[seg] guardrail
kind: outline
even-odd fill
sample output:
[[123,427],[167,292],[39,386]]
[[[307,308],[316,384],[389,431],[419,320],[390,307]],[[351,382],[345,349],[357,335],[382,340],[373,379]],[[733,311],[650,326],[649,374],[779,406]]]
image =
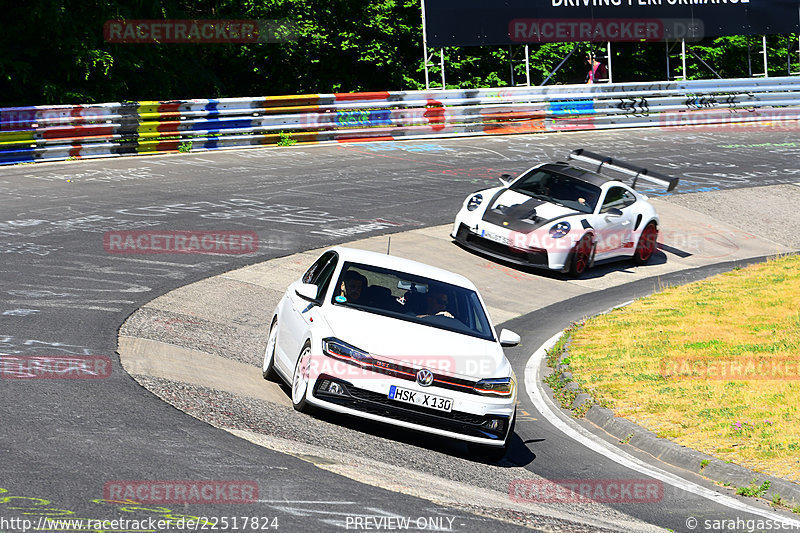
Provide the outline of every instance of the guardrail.
[[184,151],[201,151],[276,144],[288,137],[303,142],[350,142],[438,136],[482,135],[656,126],[665,127],[771,120],[778,120],[796,130],[800,114],[800,77],[688,81],[424,91],[319,94],[286,96],[0,108],[0,165],[5,164]]

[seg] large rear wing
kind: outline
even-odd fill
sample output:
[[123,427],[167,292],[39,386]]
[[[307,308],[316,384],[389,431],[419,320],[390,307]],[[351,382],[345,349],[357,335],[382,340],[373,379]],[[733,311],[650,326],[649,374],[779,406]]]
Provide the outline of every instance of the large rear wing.
[[633,176],[632,187],[636,188],[636,182],[641,179],[666,188],[667,192],[672,191],[678,184],[679,178],[669,176],[621,161],[594,153],[583,149],[576,149],[570,153],[568,159],[585,163],[597,167],[590,169],[597,173],[601,173],[605,170],[612,170],[629,176]]

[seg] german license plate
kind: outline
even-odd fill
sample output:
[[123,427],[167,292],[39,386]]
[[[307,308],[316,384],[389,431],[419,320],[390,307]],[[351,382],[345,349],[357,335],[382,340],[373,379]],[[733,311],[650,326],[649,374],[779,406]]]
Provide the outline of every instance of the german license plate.
[[424,393],[395,386],[391,386],[389,393],[388,398],[397,401],[429,408],[446,412],[451,412],[453,399],[438,396],[431,394]]
[[510,245],[510,240],[506,237],[484,230],[481,230],[481,236],[489,240],[502,244],[506,245]]

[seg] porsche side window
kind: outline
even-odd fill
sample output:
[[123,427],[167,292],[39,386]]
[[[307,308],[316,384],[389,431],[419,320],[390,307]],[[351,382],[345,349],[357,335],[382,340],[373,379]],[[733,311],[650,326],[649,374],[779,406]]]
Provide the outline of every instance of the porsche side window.
[[613,187],[608,190],[600,212],[606,212],[612,208],[623,209],[633,204],[636,200],[633,194],[621,187]]
[[636,202],[636,198],[633,194],[626,190],[624,190],[623,195],[623,199],[624,207],[627,207],[631,205]]

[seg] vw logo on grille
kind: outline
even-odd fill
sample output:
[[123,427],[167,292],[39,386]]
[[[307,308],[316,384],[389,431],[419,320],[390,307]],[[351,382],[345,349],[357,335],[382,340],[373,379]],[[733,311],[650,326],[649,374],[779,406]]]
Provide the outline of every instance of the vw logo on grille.
[[430,386],[433,382],[433,378],[434,378],[433,374],[430,370],[426,369],[422,369],[417,372],[416,376],[418,384],[422,386]]

